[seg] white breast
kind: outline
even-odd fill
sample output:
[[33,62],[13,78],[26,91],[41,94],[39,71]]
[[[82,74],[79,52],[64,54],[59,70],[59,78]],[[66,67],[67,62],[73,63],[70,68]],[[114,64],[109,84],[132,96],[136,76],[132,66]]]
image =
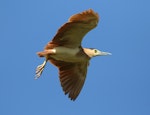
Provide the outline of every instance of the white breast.
[[56,52],[56,54],[60,54],[73,55],[77,54],[79,52],[79,48],[71,48],[61,47],[57,47],[55,48],[54,48]]
[[50,56],[54,58],[54,59],[68,62],[75,62],[80,61],[80,57],[77,57],[76,54],[81,50],[78,48],[71,48],[61,47],[57,47],[53,49],[55,53],[56,54]]

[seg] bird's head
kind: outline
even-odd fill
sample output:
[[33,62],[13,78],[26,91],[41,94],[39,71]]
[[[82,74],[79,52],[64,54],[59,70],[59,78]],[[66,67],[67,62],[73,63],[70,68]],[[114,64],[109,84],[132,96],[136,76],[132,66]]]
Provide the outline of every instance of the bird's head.
[[85,53],[91,58],[97,56],[101,56],[110,55],[112,54],[108,52],[104,52],[97,49],[91,48],[83,48]]

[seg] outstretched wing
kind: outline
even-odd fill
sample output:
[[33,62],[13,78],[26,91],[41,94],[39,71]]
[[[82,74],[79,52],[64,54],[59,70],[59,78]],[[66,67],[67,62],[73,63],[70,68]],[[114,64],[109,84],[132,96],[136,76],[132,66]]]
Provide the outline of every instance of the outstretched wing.
[[[72,48],[79,47],[81,44],[81,42],[86,33],[87,33],[91,30],[97,26],[99,19],[99,17],[97,13],[95,13],[92,9],[88,9],[90,10],[87,10],[78,14],[76,14],[70,17],[67,23],[64,24],[58,31],[51,42],[49,43],[52,44],[56,44],[60,46],[63,46]],[[47,45],[45,49],[48,49],[49,48],[48,45]]]
[[59,76],[61,84],[62,87],[65,94],[68,94],[68,96],[71,100],[75,100],[79,94],[82,88],[86,77],[87,69],[89,61],[87,61],[80,63],[70,63],[61,61],[57,61],[53,59],[51,59],[50,62],[56,66],[58,67],[59,71]]

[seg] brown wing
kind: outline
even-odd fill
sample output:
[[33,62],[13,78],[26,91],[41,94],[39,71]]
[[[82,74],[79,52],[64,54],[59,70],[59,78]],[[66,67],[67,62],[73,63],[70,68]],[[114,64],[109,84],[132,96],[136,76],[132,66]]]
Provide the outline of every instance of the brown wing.
[[[95,13],[92,9],[88,9],[90,10],[87,10],[78,14],[76,14],[70,17],[67,23],[66,23],[59,29],[57,33],[54,37],[52,41],[53,42],[49,42],[52,44],[56,44],[60,46],[64,46],[72,48],[79,47],[81,44],[81,42],[86,33],[87,33],[91,30],[96,27],[99,20],[99,17],[97,13]],[[48,44],[46,48],[47,50],[48,48]]]
[[62,87],[65,94],[68,94],[68,97],[72,99],[70,100],[75,100],[79,94],[83,86],[85,79],[86,78],[87,68],[89,61],[86,61],[82,63],[67,63],[69,62],[58,61],[51,59],[50,62],[59,68],[59,76],[61,84]]

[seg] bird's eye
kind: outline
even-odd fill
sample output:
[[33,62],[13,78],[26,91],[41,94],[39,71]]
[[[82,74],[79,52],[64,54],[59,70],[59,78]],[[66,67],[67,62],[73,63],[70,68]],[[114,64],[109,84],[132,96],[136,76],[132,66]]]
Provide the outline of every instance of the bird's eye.
[[97,50],[94,50],[95,53],[97,53]]

